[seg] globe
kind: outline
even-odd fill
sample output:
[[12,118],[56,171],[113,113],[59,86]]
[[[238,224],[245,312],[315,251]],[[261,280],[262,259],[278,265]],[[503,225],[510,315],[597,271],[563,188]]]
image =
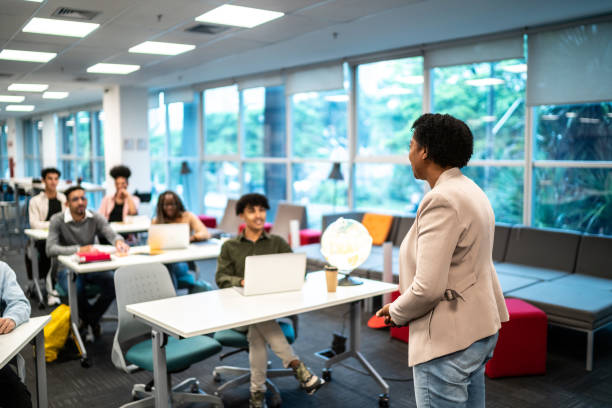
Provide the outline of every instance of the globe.
[[346,219],[341,217],[328,226],[322,235],[321,240],[321,252],[328,264],[337,267],[340,272],[348,273],[362,264],[367,259],[370,254],[372,243],[372,238],[365,227],[360,222],[350,219]]

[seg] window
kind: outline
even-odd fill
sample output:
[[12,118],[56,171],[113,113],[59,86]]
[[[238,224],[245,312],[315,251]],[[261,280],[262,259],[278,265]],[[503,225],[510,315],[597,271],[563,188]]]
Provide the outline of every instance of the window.
[[24,152],[25,166],[25,176],[30,177],[39,178],[40,176],[42,161],[40,151],[42,143],[42,121],[29,119],[23,121],[24,138],[25,146]]
[[228,161],[220,161],[218,162],[212,162],[204,163],[202,167],[202,178],[204,186],[204,206],[207,214],[215,217],[220,221],[225,209],[228,198],[236,198],[240,196],[240,167],[238,162]]
[[246,89],[241,92],[242,110],[244,129],[244,157],[286,157],[285,114],[285,97],[283,85],[274,87],[262,87]]
[[275,218],[276,210],[279,202],[286,200],[286,164],[255,162],[244,163],[244,184],[245,192],[254,193],[254,192],[264,194],[268,199],[270,205],[270,209],[267,214],[267,221],[272,222]]
[[209,89],[203,92],[205,145],[205,155],[225,155],[238,153],[238,127],[239,95],[237,86],[229,86],[213,89]]
[[7,178],[9,177],[9,170],[8,149],[7,142],[8,138],[7,129],[7,124],[0,122],[0,177]]

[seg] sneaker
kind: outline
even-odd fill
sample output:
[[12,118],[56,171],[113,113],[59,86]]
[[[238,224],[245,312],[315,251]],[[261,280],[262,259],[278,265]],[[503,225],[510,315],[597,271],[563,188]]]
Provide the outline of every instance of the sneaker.
[[321,386],[325,384],[325,381],[312,373],[304,364],[304,363],[300,361],[299,365],[293,369],[295,377],[299,382],[301,387],[310,395],[314,394]]
[[52,306],[59,305],[61,302],[59,298],[51,294],[50,293],[47,297],[47,302],[48,306]]
[[267,408],[267,405],[265,399],[265,391],[256,391],[250,393],[249,404],[249,408]]

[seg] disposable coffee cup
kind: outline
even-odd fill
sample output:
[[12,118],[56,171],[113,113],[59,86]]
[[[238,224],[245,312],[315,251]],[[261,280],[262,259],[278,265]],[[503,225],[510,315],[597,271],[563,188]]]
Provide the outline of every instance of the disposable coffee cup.
[[336,292],[336,290],[338,279],[338,271],[337,267],[327,265],[325,268],[326,277],[327,291],[330,292]]

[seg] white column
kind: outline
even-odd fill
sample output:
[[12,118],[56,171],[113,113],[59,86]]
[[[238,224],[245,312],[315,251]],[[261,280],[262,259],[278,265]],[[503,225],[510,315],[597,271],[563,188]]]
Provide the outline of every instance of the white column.
[[130,191],[137,189],[142,192],[151,190],[150,163],[148,140],[148,93],[146,88],[127,87],[115,85],[105,88],[103,100],[104,122],[104,134],[105,166],[107,174],[106,185],[108,190],[114,189],[114,184],[107,172],[114,166],[120,164],[128,166],[132,170],[132,175],[129,181],[130,185]]
[[25,166],[24,147],[25,143],[23,129],[22,120],[18,118],[8,118],[6,123],[7,125],[7,150],[9,159],[12,158],[15,164],[14,177],[25,177]]
[[48,114],[42,117],[43,124],[42,131],[42,144],[41,148],[42,162],[42,167],[58,167],[57,142],[57,133],[56,118],[54,114]]

